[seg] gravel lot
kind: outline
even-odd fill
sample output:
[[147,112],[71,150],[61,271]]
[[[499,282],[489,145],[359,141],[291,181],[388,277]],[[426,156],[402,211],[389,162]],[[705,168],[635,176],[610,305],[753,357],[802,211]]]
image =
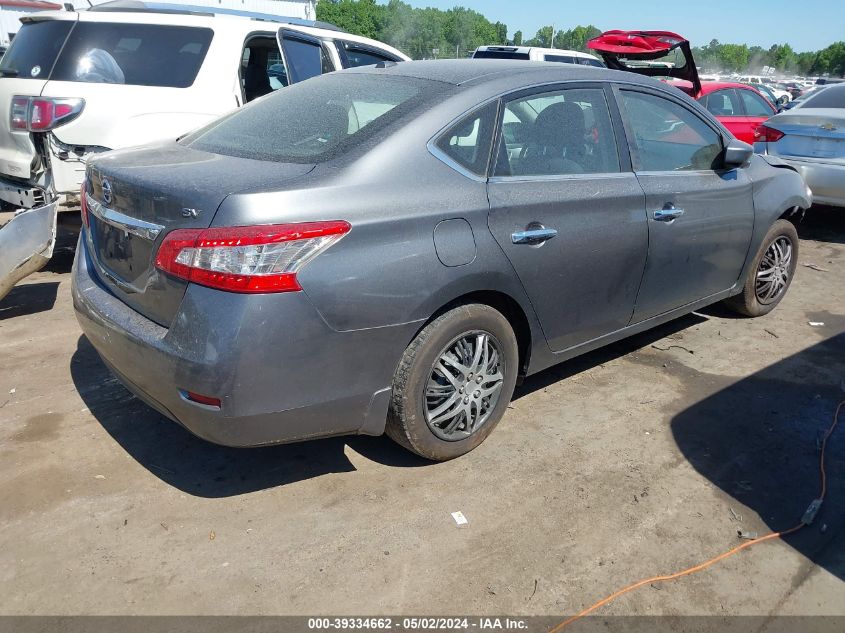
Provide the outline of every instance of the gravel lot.
[[[79,330],[70,304],[70,255],[63,253],[0,304],[0,614],[571,614],[635,579],[688,567],[738,544],[737,529],[762,533],[795,525],[819,489],[817,436],[828,426],[845,378],[845,210],[813,209],[803,228],[799,271],[788,297],[773,314],[758,320],[736,319],[717,306],[535,376],[524,385],[503,423],[480,449],[451,463],[432,465],[415,458],[384,438],[346,438],[252,450],[232,450],[206,444],[144,406],[111,378]],[[845,614],[845,428],[840,428],[828,449],[829,499],[815,524],[787,540],[759,545],[701,574],[628,594],[601,612],[607,614]],[[460,510],[470,520],[459,528],[449,513]]]

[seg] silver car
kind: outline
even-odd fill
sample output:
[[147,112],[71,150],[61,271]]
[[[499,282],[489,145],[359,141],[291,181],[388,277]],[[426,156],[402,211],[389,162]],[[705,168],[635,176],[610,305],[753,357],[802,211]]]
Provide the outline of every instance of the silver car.
[[791,109],[771,118],[758,128],[756,134],[755,151],[780,158],[797,169],[802,175],[810,188],[817,203],[845,207],[845,83],[825,87]]
[[88,164],[84,193],[84,225],[73,271],[73,301],[84,333],[116,376],[142,400],[203,438],[231,446],[251,446],[343,434],[388,435],[414,452],[433,460],[452,459],[479,446],[503,417],[518,379],[720,300],[745,315],[765,315],[784,297],[796,267],[798,242],[794,224],[812,201],[797,171],[775,159],[754,156],[705,110],[668,85],[641,76],[574,65],[494,60],[384,64],[326,75],[279,91],[174,142],[103,154]]

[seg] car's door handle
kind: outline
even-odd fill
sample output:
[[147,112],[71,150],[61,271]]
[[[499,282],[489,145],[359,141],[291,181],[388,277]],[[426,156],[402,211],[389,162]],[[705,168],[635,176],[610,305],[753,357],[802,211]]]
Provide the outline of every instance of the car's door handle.
[[655,221],[666,222],[671,222],[684,214],[684,210],[676,207],[670,203],[665,205],[663,209],[653,211],[653,217]]
[[553,229],[541,228],[543,229],[533,229],[512,233],[512,244],[521,244],[534,245],[541,244],[548,240],[553,238],[557,235],[557,231]]

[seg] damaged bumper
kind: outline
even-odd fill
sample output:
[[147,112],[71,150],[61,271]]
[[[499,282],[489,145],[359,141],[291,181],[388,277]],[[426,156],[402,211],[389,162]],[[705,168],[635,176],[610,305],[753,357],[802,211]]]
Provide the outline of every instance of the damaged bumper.
[[0,228],[0,301],[4,298],[16,283],[28,275],[41,269],[51,259],[55,245],[58,203],[55,202],[35,208],[20,211],[7,223]]

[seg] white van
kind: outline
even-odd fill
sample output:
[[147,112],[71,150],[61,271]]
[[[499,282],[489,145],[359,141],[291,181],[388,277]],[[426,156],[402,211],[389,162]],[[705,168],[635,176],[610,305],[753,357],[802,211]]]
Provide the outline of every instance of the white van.
[[503,59],[512,59],[534,61],[542,61],[578,64],[603,68],[605,67],[604,63],[592,55],[577,51],[560,49],[520,46],[481,46],[473,53],[472,58]]
[[50,11],[24,16],[20,30],[0,62],[0,198],[7,208],[19,210],[12,221],[0,228],[0,300],[11,285],[51,257],[57,211],[78,210],[80,189],[86,158],[99,152],[175,138],[257,98],[295,82],[343,68],[409,60],[407,56],[386,44],[340,31],[332,25],[289,18],[205,7],[117,1],[80,11]]

